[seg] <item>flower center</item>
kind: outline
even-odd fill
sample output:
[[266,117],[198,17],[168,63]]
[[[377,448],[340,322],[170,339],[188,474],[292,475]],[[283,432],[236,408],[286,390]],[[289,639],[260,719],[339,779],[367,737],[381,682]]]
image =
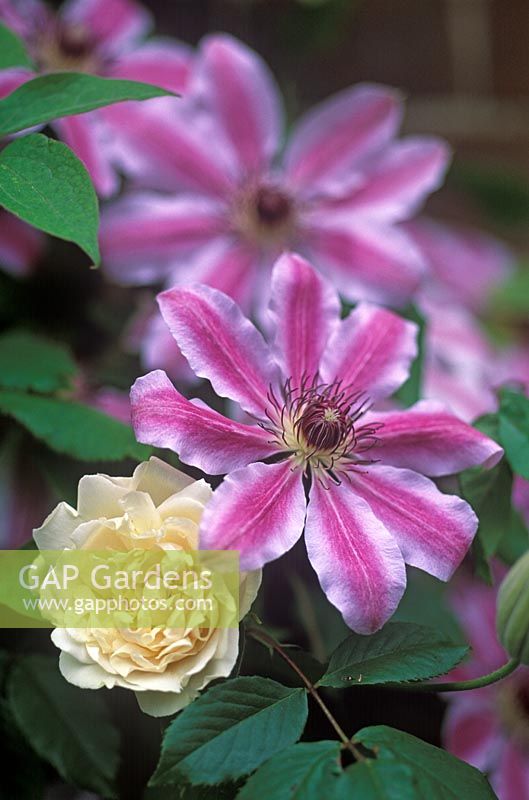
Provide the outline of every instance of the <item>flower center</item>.
[[336,381],[331,384],[320,384],[316,378],[309,380],[304,378],[299,387],[294,387],[290,378],[284,386],[281,399],[276,396],[271,388],[269,392],[270,407],[266,410],[270,425],[263,425],[274,437],[274,441],[290,454],[297,466],[312,470],[321,478],[327,472],[333,480],[339,482],[338,474],[357,467],[373,463],[375,459],[365,457],[366,452],[377,444],[376,433],[382,425],[375,423],[357,424],[369,405],[363,393],[342,385],[342,381]]
[[264,247],[279,246],[285,246],[291,241],[295,228],[295,210],[292,198],[281,188],[274,184],[253,185],[242,192],[235,204],[232,220],[234,227],[248,240],[253,244]]
[[347,417],[346,411],[336,406],[331,401],[321,398],[312,401],[301,415],[298,422],[300,430],[309,446],[319,451],[335,450],[343,440],[351,427]]
[[51,71],[73,70],[80,71],[95,71],[97,67],[97,59],[95,55],[95,41],[89,32],[84,26],[76,24],[69,24],[60,22],[52,30],[45,33],[37,44],[38,60],[44,70]]
[[505,729],[511,738],[515,740],[518,745],[529,752],[529,682],[526,674],[526,682],[520,682],[520,680],[507,681],[499,688],[498,699],[499,714]]

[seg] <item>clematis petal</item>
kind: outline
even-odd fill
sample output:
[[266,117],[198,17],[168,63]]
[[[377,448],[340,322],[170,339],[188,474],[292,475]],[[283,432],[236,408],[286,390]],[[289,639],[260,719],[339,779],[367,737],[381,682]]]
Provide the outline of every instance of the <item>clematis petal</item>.
[[134,178],[136,182],[151,189],[184,190],[203,193],[209,196],[226,198],[233,189],[232,176],[226,165],[228,157],[220,143],[211,149],[211,130],[207,136],[187,103],[175,98],[163,98],[147,103],[121,103],[100,110],[110,128],[117,133],[116,161],[124,173]]
[[291,461],[287,460],[273,465],[255,463],[231,473],[224,480],[223,484],[215,491],[212,499],[205,508],[200,527],[200,541],[202,549],[225,549],[238,550],[240,554],[240,566],[242,570],[254,570],[277,558],[290,549],[301,536],[305,517],[306,504],[301,471],[293,469]]
[[491,760],[501,742],[502,733],[494,710],[483,696],[472,696],[458,699],[451,704],[445,718],[443,728],[443,741],[448,751],[463,760],[481,770],[488,771],[492,765]]
[[158,301],[162,315],[194,372],[199,376],[209,380],[218,395],[235,400],[249,413],[264,418],[269,388],[277,383],[278,370],[268,347],[260,333],[243,314],[235,302],[226,295],[205,285],[198,285],[194,287],[177,287],[159,294]]
[[257,272],[261,265],[258,252],[227,235],[213,237],[210,242],[202,246],[186,259],[179,259],[168,280],[168,286],[184,285],[202,283],[220,291],[232,298],[243,309],[250,309],[257,293],[257,284],[263,276]]
[[312,261],[330,272],[335,285],[343,296],[355,302],[362,299],[402,306],[416,292],[426,272],[426,262],[421,252],[403,229],[366,218],[360,218],[355,222],[353,213],[346,215],[325,209],[318,215],[317,210],[303,221],[303,240]]
[[347,205],[355,213],[387,221],[400,221],[413,215],[426,196],[440,187],[449,159],[449,148],[443,141],[432,137],[408,137],[391,145],[377,161],[367,176],[364,185],[353,194]]
[[132,0],[68,0],[61,9],[61,15],[67,22],[83,26],[96,41],[105,53],[115,55],[128,48],[132,47],[138,39],[145,35],[152,26],[152,17],[146,9]]
[[396,542],[365,501],[356,495],[347,482],[325,489],[318,481],[314,481],[311,488],[305,532],[306,545],[310,562],[317,573],[324,592],[332,603],[340,610],[346,623],[356,632],[370,634],[382,627],[396,609],[406,587],[406,573],[403,557]]
[[373,465],[367,472],[350,472],[351,484],[356,492],[367,501],[373,511],[397,541],[406,563],[419,568],[445,581],[449,579],[469,549],[477,529],[478,521],[471,507],[459,497],[441,493],[431,480],[410,470],[381,465]]
[[106,74],[111,77],[140,81],[156,85],[174,92],[182,92],[186,89],[189,79],[194,57],[192,49],[186,45],[171,40],[157,39],[150,39],[148,42],[123,55],[112,65]]
[[0,263],[3,270],[15,276],[24,276],[30,274],[34,265],[44,248],[44,238],[41,232],[23,222],[16,217],[2,210],[0,214]]
[[529,796],[529,769],[526,752],[516,745],[515,741],[510,741],[505,744],[498,768],[494,776],[493,785],[498,797],[502,800],[526,800]]
[[428,263],[431,273],[431,278],[426,288],[427,294],[437,303],[441,299],[479,309],[486,303],[495,287],[500,285],[508,276],[515,264],[515,257],[506,245],[493,237],[473,228],[454,225],[445,225],[425,217],[421,217],[404,223],[404,229],[423,253]]
[[62,140],[72,149],[84,164],[90,175],[97,191],[102,197],[107,197],[117,190],[119,183],[118,177],[113,167],[111,152],[105,147],[104,138],[104,132],[100,116],[95,112],[85,114],[66,117],[53,122],[53,126]]
[[275,344],[278,360],[285,376],[292,378],[293,387],[299,387],[304,374],[310,377],[317,374],[320,360],[330,333],[336,326],[340,317],[340,303],[338,295],[331,285],[322,278],[307,261],[293,253],[287,253],[280,257],[273,269],[270,311],[275,327]]
[[274,79],[267,66],[257,54],[233,37],[219,34],[204,38],[202,43],[197,64],[196,90],[202,103],[208,111],[213,113],[217,128],[231,149],[233,157],[241,173],[259,170],[266,166],[277,150],[281,133],[282,121],[282,109],[279,91]]
[[385,309],[367,304],[360,304],[339,325],[331,335],[322,358],[320,373],[323,380],[330,383],[337,379],[342,380],[344,385],[365,393],[371,401],[379,400],[392,394],[408,377],[410,365],[417,354],[417,326]]
[[396,133],[401,119],[401,103],[398,93],[379,86],[365,84],[341,92],[310,111],[297,123],[286,151],[285,164],[289,179],[301,189],[307,190],[333,180],[351,167],[357,167],[365,158],[386,145]]
[[449,412],[443,404],[435,401],[426,400],[419,402],[406,411],[374,412],[362,419],[362,423],[370,424],[370,419],[382,423],[382,427],[377,434],[377,445],[372,455],[384,463],[397,467],[403,467],[434,477],[453,474],[474,466],[493,467],[503,456],[503,449],[494,441]]
[[114,202],[102,215],[100,242],[103,260],[107,271],[113,279],[123,284],[134,284],[151,283],[164,277],[168,274],[175,259],[206,243],[224,231],[225,225],[222,216],[222,207],[217,201],[196,195],[187,195],[164,197],[154,193],[141,192]]
[[131,389],[131,404],[133,425],[138,441],[170,449],[178,453],[182,461],[197,467],[210,474],[221,474],[274,454],[278,450],[277,446],[269,444],[270,435],[257,426],[250,426],[229,420],[203,403],[199,405],[189,401],[177,391],[164,372],[157,370],[137,379]]

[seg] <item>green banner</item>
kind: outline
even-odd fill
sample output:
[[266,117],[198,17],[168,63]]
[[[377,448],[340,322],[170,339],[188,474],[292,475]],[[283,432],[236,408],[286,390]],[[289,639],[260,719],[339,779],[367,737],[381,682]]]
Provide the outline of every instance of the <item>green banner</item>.
[[124,551],[104,550],[16,551],[0,550],[0,628],[147,628],[166,627],[186,630],[237,627],[239,620],[239,554],[235,551],[190,551],[154,548]]

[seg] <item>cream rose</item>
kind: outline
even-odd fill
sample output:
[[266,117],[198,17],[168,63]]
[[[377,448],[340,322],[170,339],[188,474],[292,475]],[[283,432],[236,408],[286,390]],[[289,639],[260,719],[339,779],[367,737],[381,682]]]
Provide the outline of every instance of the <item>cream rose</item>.
[[[210,681],[229,675],[235,664],[238,653],[238,630],[234,628],[218,629],[165,629],[55,628],[51,638],[60,651],[60,669],[66,680],[82,688],[92,689],[119,686],[135,691],[140,707],[153,716],[171,715],[192,701]],[[169,549],[179,547],[198,550],[198,525],[205,505],[212,495],[211,487],[203,480],[196,481],[154,457],[136,468],[131,478],[111,477],[101,474],[84,476],[79,483],[77,510],[62,502],[33,534],[39,549],[87,548],[94,549],[133,547]],[[241,573],[240,594],[240,619],[248,612],[260,586],[261,572]]]

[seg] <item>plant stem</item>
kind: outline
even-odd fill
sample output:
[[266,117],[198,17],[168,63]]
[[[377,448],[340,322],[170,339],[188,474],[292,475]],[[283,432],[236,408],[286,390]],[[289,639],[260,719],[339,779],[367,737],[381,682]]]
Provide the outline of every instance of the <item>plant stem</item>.
[[342,743],[354,756],[358,760],[364,760],[364,756],[357,748],[343,730],[317,691],[315,687],[308,677],[302,670],[289,656],[280,644],[265,632],[257,628],[252,627],[246,629],[247,634],[251,636],[258,641],[270,647],[280,655],[296,674],[300,677],[308,691],[315,701],[319,706],[336,732]]
[[414,691],[451,692],[464,691],[481,688],[499,681],[511,674],[518,667],[520,663],[517,659],[512,659],[498,669],[492,672],[474,679],[440,683],[410,683],[405,685],[397,683],[385,684],[393,688],[408,689]]

